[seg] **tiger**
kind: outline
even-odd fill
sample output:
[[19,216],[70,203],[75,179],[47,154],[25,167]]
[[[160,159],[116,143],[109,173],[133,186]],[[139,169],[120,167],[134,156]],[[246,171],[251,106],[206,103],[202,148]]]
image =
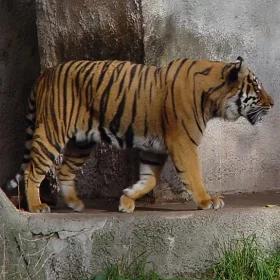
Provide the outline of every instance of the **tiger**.
[[77,194],[75,176],[89,157],[92,150],[98,143],[105,142],[120,149],[136,148],[140,152],[139,181],[124,189],[119,201],[119,212],[133,213],[135,206],[135,201],[151,191],[158,184],[163,166],[169,155],[183,184],[191,194],[198,209],[219,209],[224,207],[223,197],[218,195],[210,196],[204,185],[202,177],[198,148],[209,120],[219,118],[229,121],[235,121],[241,117],[245,118],[253,125],[260,122],[262,118],[273,106],[273,100],[253,72],[246,66],[242,57],[229,62],[203,59],[197,60],[182,58],[174,60],[162,67],[152,66],[125,61],[113,60],[96,61],[86,60],[71,60],[45,70],[36,81],[28,101],[28,112],[26,116],[28,123],[24,159],[19,172],[8,184],[9,188],[15,188],[19,180],[24,179],[26,197],[29,212],[50,212],[50,207],[40,199],[39,187],[46,174],[60,155],[64,156],[57,175],[62,195],[67,206],[76,211],[83,211],[84,204]]

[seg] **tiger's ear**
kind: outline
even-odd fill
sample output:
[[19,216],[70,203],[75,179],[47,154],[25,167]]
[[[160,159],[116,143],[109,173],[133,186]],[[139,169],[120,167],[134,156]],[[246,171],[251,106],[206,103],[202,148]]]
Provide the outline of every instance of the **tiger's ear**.
[[240,81],[244,77],[246,68],[243,62],[244,61],[242,57],[239,56],[236,61],[228,64],[228,68],[226,72],[226,78],[229,84],[234,83]]

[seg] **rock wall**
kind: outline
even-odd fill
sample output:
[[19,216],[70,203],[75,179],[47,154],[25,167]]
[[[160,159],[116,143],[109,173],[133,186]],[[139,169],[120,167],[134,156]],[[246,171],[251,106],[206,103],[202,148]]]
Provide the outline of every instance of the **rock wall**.
[[[280,161],[279,152],[280,122],[278,93],[280,89],[279,75],[280,69],[280,53],[278,47],[280,43],[279,17],[280,1],[229,1],[185,0],[172,1],[166,0],[142,0],[145,54],[145,62],[160,65],[178,57],[205,58],[227,60],[235,60],[240,54],[263,83],[268,92],[274,97],[275,105],[273,109],[263,122],[253,127],[245,120],[241,119],[233,124],[217,120],[209,122],[200,151],[206,185],[211,192],[248,192],[278,188],[280,176]],[[172,169],[167,165],[163,177],[176,184],[177,180]]]
[[[232,124],[214,120],[209,123],[201,148],[201,156],[206,184],[211,192],[232,192],[276,189],[280,175],[279,152],[279,102],[276,93],[280,86],[278,77],[280,54],[277,48],[280,42],[279,19],[280,4],[275,1],[239,1],[232,3],[223,3],[217,0],[212,1],[184,0],[172,1],[150,0],[128,0],[116,1],[84,0],[74,1],[42,0],[32,1],[0,0],[0,21],[1,32],[0,45],[0,115],[1,119],[0,128],[2,132],[0,138],[0,181],[1,185],[16,172],[20,162],[23,148],[24,132],[23,116],[25,109],[25,104],[32,82],[39,72],[39,67],[44,68],[65,60],[88,58],[96,59],[115,58],[160,65],[164,64],[174,58],[181,57],[224,59],[233,60],[240,54],[255,71],[266,87],[275,98],[275,107],[262,124],[252,128],[244,119]],[[79,177],[80,192],[85,197],[101,196],[110,197],[119,197],[122,188],[133,183],[137,177],[137,155],[113,150],[103,145],[96,152]],[[170,162],[166,165],[162,178],[175,186],[180,183]],[[35,15],[37,19],[39,50],[38,56]]]
[[[144,53],[142,28],[141,1],[126,0],[122,1],[82,0],[77,1],[59,0],[52,0],[48,1],[40,0],[36,0],[36,6],[39,49],[42,69],[55,65],[61,62],[73,59],[112,59],[129,60],[140,63],[144,61]],[[130,185],[137,180],[138,174],[138,154],[125,151],[118,151],[103,144],[96,150],[79,175],[78,182],[79,189],[81,196],[85,198],[100,197],[114,197],[118,198],[121,194],[122,189]]]
[[35,4],[33,0],[0,0],[0,95],[0,186],[2,186],[7,180],[15,174],[20,165],[23,153],[24,133],[24,116],[26,108],[26,100],[33,82],[39,71],[39,59],[37,45],[37,40],[35,18]]

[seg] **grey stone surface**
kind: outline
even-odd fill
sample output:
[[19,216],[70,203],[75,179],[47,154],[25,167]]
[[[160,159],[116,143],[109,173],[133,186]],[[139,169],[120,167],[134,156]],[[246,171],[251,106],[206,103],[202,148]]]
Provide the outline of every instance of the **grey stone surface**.
[[0,184],[1,187],[6,181],[14,175],[19,167],[22,159],[24,144],[24,116],[26,108],[26,103],[33,81],[39,72],[39,59],[37,47],[37,41],[35,19],[35,8],[34,1],[26,0],[1,0],[0,5],[0,98]]
[[[279,46],[280,42],[280,33],[279,29],[280,19],[278,15],[280,11],[280,1],[231,1],[181,0],[175,1],[163,0],[143,0],[142,5],[144,29],[145,62],[160,65],[179,57],[220,59],[225,60],[235,60],[237,56],[241,55],[263,83],[266,89],[275,98],[275,106],[263,123],[253,127],[246,121],[241,119],[235,123],[228,123],[216,120],[209,122],[201,147],[200,152],[206,185],[211,192],[247,192],[268,189],[274,189],[279,187],[280,170],[279,143],[280,132],[279,125],[279,102],[278,93],[280,89],[279,76],[280,66],[279,62],[280,58]],[[164,172],[163,177],[175,185],[178,183],[173,169],[167,166]]]
[[266,193],[228,196],[224,199],[228,204],[227,208],[222,210],[194,211],[194,203],[178,204],[163,204],[152,207],[138,204],[135,213],[131,215],[97,209],[92,209],[83,214],[73,213],[34,214],[17,211],[0,189],[0,279],[10,279],[19,280],[34,279],[38,280],[71,279],[75,280],[85,279],[102,270],[109,263],[115,263],[122,260],[131,261],[144,252],[148,259],[153,265],[153,269],[162,275],[174,276],[178,275],[185,276],[203,272],[214,264],[222,255],[222,249],[234,240],[249,236],[256,235],[258,243],[268,252],[279,248],[280,232],[280,208],[276,206],[272,208],[264,208],[268,204],[275,204],[280,198],[280,193]]
[[[230,2],[198,0],[179,1],[142,0],[142,7],[139,1],[46,1],[40,0],[37,7],[38,17],[41,63],[44,68],[66,59],[87,57],[98,58],[119,58],[143,61],[142,40],[144,34],[145,58],[147,63],[163,64],[177,56],[204,57],[224,59],[232,59],[242,54],[275,98],[275,108],[262,124],[252,128],[243,120],[233,124],[216,121],[210,123],[201,148],[202,160],[206,182],[211,191],[233,192],[276,188],[279,180],[279,101],[278,97],[279,83],[279,18],[280,4],[276,1],[239,1]],[[280,222],[280,208],[263,208],[264,204],[247,207],[254,199],[249,197],[246,204],[237,201],[238,208],[231,208],[230,202],[224,211],[186,211],[184,207],[168,211],[161,205],[157,211],[138,211],[131,216],[106,211],[84,214],[65,213],[39,214],[18,213],[0,191],[0,279],[79,279],[101,269],[107,261],[115,261],[122,257],[131,258],[145,251],[159,273],[169,275],[191,273],[203,271],[217,260],[219,252],[219,244],[231,239],[256,233],[260,242],[268,249],[279,248]],[[16,171],[22,153],[24,104],[32,81],[38,71],[39,65],[36,47],[33,1],[1,0],[0,5],[0,75],[0,119],[1,139],[0,144],[1,184]],[[83,181],[85,186],[94,184],[92,177],[95,171],[103,176],[98,179],[98,190],[85,190],[96,196],[118,196],[122,183],[133,179],[134,171],[128,172],[123,163],[128,161],[129,166],[134,160],[126,155],[117,163],[117,157],[108,150],[100,148],[98,157],[103,160],[94,163],[93,173],[87,173],[91,166],[86,167]],[[177,179],[167,166],[163,177],[177,186]],[[144,30],[141,29],[141,13],[143,9]],[[41,25],[40,18],[45,18],[45,26]],[[131,25],[123,22],[124,17],[128,19]],[[128,33],[122,31],[127,27]]]
[[[279,19],[276,12],[280,10],[278,2],[268,2],[256,1],[252,7],[250,0],[235,3],[179,0],[175,2],[171,1],[134,1],[130,0],[105,2],[96,0],[62,1],[52,1],[37,0],[36,8],[41,68],[51,66],[65,60],[86,58],[97,59],[113,58],[120,59],[129,59],[134,61],[160,65],[178,57],[207,58],[231,60],[241,54],[274,96],[276,103],[274,109],[262,124],[252,128],[244,119],[232,124],[219,121],[210,122],[201,149],[201,156],[206,184],[211,192],[228,192],[251,191],[277,188],[280,174],[279,153],[279,102],[277,98],[279,63],[280,57],[277,47],[279,43]],[[24,139],[23,122],[25,103],[32,81],[38,72],[38,59],[35,29],[35,10],[33,1],[1,1],[1,24],[2,28],[1,45],[1,93],[3,97],[0,102],[1,126],[1,146],[0,159],[2,163],[0,177],[1,184],[14,174],[21,160]],[[113,150],[107,147],[102,147],[96,152],[79,176],[80,193],[86,198],[99,196],[106,197],[119,197],[122,188],[132,184],[137,178],[137,155]],[[167,162],[161,181],[170,183],[175,189],[180,183],[170,162]],[[18,109],[11,116],[14,108]],[[175,197],[170,194],[165,194],[169,197]]]
[[[36,5],[39,47],[40,54],[41,68],[43,69],[71,59],[112,59],[129,60],[137,62],[143,62],[143,51],[141,5],[139,0],[108,1],[96,0],[81,0],[77,1],[59,0],[37,0]],[[100,146],[96,151],[83,169],[83,173],[79,174],[78,181],[79,191],[82,197],[86,198],[91,197],[113,197],[118,198],[121,194],[122,189],[129,186],[137,180],[138,174],[137,154],[125,151],[118,151],[106,146]]]
[[35,279],[45,279],[45,274],[42,268],[44,267],[44,261],[46,260],[43,249],[47,243],[47,239],[39,238],[30,232],[28,222],[28,215],[18,212],[0,188],[0,268],[0,279],[22,280],[24,279],[28,280]]
[[[184,276],[202,272],[211,266],[221,257],[222,247],[235,239],[256,234],[258,242],[267,250],[273,250],[279,246],[280,230],[280,208],[268,208],[252,206],[248,208],[240,208],[234,209],[230,207],[221,211],[188,211],[176,210],[164,211],[160,210],[151,212],[146,210],[137,211],[132,215],[99,211],[89,214],[61,214],[56,213],[44,215],[30,215],[29,224],[31,232],[36,235],[49,237],[46,253],[49,257],[44,269],[46,279],[81,279],[102,270],[107,263],[115,263],[123,258],[128,261],[145,252],[148,257],[148,261],[152,262],[156,271],[163,275],[173,276],[178,275]],[[247,207],[241,202],[242,207]]]

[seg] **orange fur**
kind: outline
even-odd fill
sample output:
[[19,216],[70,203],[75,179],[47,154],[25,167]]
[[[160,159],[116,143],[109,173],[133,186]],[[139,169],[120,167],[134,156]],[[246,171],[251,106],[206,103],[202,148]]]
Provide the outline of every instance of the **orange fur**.
[[[31,110],[34,114],[32,144],[29,161],[25,171],[25,184],[29,210],[33,212],[49,211],[49,207],[40,203],[38,188],[46,173],[61,152],[65,151],[64,159],[58,175],[59,180],[64,187],[64,195],[66,203],[75,210],[80,211],[83,205],[77,196],[75,190],[75,173],[82,165],[89,155],[92,144],[104,141],[121,148],[136,148],[141,149],[140,180],[131,187],[124,190],[124,194],[120,200],[120,211],[133,212],[135,205],[134,201],[153,189],[157,183],[167,155],[169,154],[183,182],[189,185],[197,206],[202,209],[221,208],[224,204],[221,197],[210,197],[203,184],[197,150],[207,123],[211,118],[218,117],[230,120],[234,120],[241,116],[247,117],[253,124],[260,116],[259,109],[268,110],[274,103],[250,70],[242,65],[242,59],[231,63],[204,60],[198,61],[183,59],[178,59],[161,68],[122,61],[71,61],[45,71],[37,81],[29,102]],[[246,107],[250,103],[251,108]]]

